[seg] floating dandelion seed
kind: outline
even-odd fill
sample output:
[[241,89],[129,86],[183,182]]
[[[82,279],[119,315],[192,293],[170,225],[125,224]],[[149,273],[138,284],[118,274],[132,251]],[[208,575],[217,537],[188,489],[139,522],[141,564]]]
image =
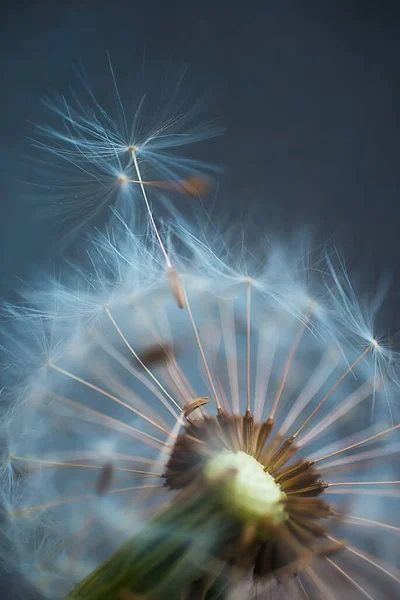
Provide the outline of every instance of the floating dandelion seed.
[[[158,190],[199,197],[207,192],[211,184],[211,174],[217,170],[201,162],[186,157],[179,151],[184,147],[221,133],[212,123],[192,126],[193,118],[202,109],[200,99],[194,106],[184,91],[184,70],[175,78],[170,75],[169,81],[175,81],[167,87],[151,94],[137,92],[133,102],[129,93],[122,93],[117,85],[110,57],[108,57],[110,82],[113,90],[113,102],[105,99],[103,103],[97,98],[82,68],[80,74],[83,91],[80,98],[73,89],[66,96],[55,93],[42,101],[53,118],[48,124],[36,125],[32,143],[36,151],[34,159],[38,172],[29,182],[39,189],[42,206],[46,197],[52,219],[56,209],[62,218],[63,233],[70,237],[86,224],[105,214],[103,210],[114,206],[130,224],[137,212],[136,200],[143,184]],[[86,99],[90,104],[90,109],[85,103]],[[112,117],[108,110],[114,111]]]
[[[6,531],[16,563],[49,599],[68,597],[88,600],[159,599],[242,599],[277,597],[300,598],[394,598],[399,589],[398,524],[400,427],[394,419],[390,400],[398,392],[394,353],[386,349],[373,330],[372,314],[362,314],[344,268],[335,269],[329,257],[324,276],[321,267],[305,269],[299,246],[269,246],[258,264],[240,248],[238,263],[220,235],[213,247],[202,228],[201,239],[176,222],[169,231],[157,229],[147,195],[148,185],[137,168],[137,176],[150,226],[143,231],[125,223],[122,217],[93,238],[87,252],[90,264],[74,268],[71,280],[26,293],[20,306],[5,307],[4,332],[7,336],[6,373],[15,380],[3,393],[10,403],[2,422],[9,453],[2,467],[2,494],[8,517]],[[172,231],[178,244],[167,242]],[[102,161],[112,157],[103,149]]]

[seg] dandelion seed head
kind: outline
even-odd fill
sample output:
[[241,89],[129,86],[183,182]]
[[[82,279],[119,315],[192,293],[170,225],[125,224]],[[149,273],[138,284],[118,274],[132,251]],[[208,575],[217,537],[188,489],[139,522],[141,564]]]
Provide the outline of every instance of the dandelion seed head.
[[[395,552],[395,537],[386,536],[370,556],[373,530],[400,531],[387,517],[398,503],[399,485],[395,459],[399,450],[395,404],[399,386],[397,355],[376,330],[376,313],[384,298],[381,288],[370,301],[360,302],[342,260],[314,254],[303,235],[289,244],[250,234],[258,243],[246,247],[242,231],[220,232],[215,222],[188,224],[172,205],[171,217],[159,224],[152,210],[150,194],[156,183],[171,191],[199,189],[200,164],[169,157],[165,151],[205,137],[200,131],[180,132],[182,117],[176,117],[159,128],[149,127],[131,132],[121,103],[119,123],[91,95],[93,110],[78,102],[74,108],[60,97],[50,107],[61,119],[64,129],[44,127],[41,132],[52,143],[41,148],[77,171],[89,187],[75,180],[83,194],[83,221],[93,219],[93,201],[113,205],[111,220],[92,234],[79,261],[67,265],[62,275],[22,287],[18,304],[3,306],[5,388],[3,392],[1,499],[7,517],[4,532],[10,545],[9,559],[50,598],[60,598],[146,526],[150,540],[166,532],[152,519],[167,507],[180,508],[183,496],[203,497],[205,489],[213,510],[205,516],[212,526],[222,511],[230,542],[217,557],[220,570],[233,569],[227,584],[241,598],[256,598],[259,591],[301,598],[338,593],[348,598],[386,590],[400,581],[396,568],[383,562]],[[217,536],[210,528],[195,536],[183,531],[187,556],[206,557]],[[200,592],[207,588],[214,564],[204,562]],[[148,165],[150,178],[141,177]],[[383,576],[386,586],[375,585]],[[115,200],[116,187],[122,194]]]
[[[133,235],[122,223],[118,230],[94,236],[89,249],[87,265],[74,268],[64,284],[59,278],[51,287],[48,280],[33,309],[31,291],[22,307],[5,307],[6,331],[14,330],[10,338],[18,343],[7,354],[8,371],[18,380],[6,390],[13,398],[13,409],[6,413],[8,456],[1,470],[9,504],[10,539],[19,538],[18,551],[24,564],[42,564],[39,572],[31,571],[35,582],[68,592],[73,577],[76,582],[119,547],[128,536],[174,493],[164,486],[164,474],[174,446],[184,433],[179,421],[186,404],[196,397],[210,398],[182,421],[199,423],[205,415],[216,418],[216,397],[225,413],[239,416],[245,414],[248,378],[250,372],[250,400],[257,430],[266,422],[276,402],[273,434],[265,441],[265,450],[297,432],[325,396],[329,396],[297,438],[294,459],[311,460],[336,451],[339,473],[320,478],[330,481],[343,481],[347,499],[356,515],[368,514],[370,519],[383,518],[392,498],[365,495],[347,494],[346,481],[362,479],[378,480],[394,478],[382,438],[342,455],[340,449],[358,443],[392,424],[386,401],[396,393],[396,382],[388,372],[376,370],[375,337],[362,360],[355,362],[369,346],[356,345],[352,332],[346,337],[344,325],[337,321],[337,303],[328,295],[317,296],[305,285],[302,274],[289,269],[291,250],[286,260],[286,274],[275,286],[275,256],[268,257],[257,276],[235,276],[235,261],[224,261],[188,233],[179,239],[179,252],[171,250],[171,258],[181,276],[204,356],[200,352],[187,309],[179,310],[172,296],[164,266],[155,255],[151,237]],[[265,511],[263,487],[257,485],[254,498],[249,477],[250,492],[243,495],[242,482],[232,479],[222,495],[241,498],[237,511]],[[39,523],[44,540],[55,550],[47,561],[34,558],[33,532]],[[375,403],[383,427],[371,430],[371,404]],[[246,454],[242,429],[235,425],[239,446],[227,452]],[[106,465],[112,465],[112,473],[98,495],[99,479]],[[365,461],[342,464],[340,459],[366,451]],[[331,503],[340,512],[343,495],[322,493]],[[286,509],[281,502],[270,518],[277,523]],[[340,473],[341,466],[358,466],[365,470]],[[217,453],[214,439],[207,450]],[[338,388],[335,383],[350,369]],[[175,438],[168,438],[178,423]],[[280,252],[279,265],[285,264]],[[248,296],[250,288],[250,323]]]

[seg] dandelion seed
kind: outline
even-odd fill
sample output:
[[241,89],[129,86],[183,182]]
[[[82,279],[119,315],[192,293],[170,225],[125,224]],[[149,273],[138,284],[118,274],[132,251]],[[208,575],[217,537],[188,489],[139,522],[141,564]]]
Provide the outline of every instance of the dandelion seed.
[[[130,223],[136,219],[138,197],[141,188],[150,186],[153,190],[174,192],[188,196],[199,197],[206,193],[211,184],[212,167],[179,154],[180,148],[220,134],[221,130],[209,123],[192,126],[193,118],[200,111],[201,102],[191,103],[184,89],[184,70],[174,77],[170,69],[169,77],[157,94],[137,93],[134,110],[127,115],[126,106],[132,107],[131,89],[120,90],[109,56],[109,81],[113,90],[113,101],[97,98],[82,66],[78,73],[81,91],[77,94],[73,89],[68,96],[55,93],[42,100],[53,120],[44,125],[35,125],[32,143],[36,153],[33,158],[36,165],[35,175],[31,180],[40,191],[42,210],[47,206],[53,219],[55,209],[60,212],[64,235],[69,239],[86,224],[106,214],[105,209],[113,207]],[[141,87],[137,81],[131,84],[135,90]],[[142,169],[147,174],[143,182],[141,175]],[[48,196],[47,205],[42,199]],[[206,169],[210,176],[204,175]]]

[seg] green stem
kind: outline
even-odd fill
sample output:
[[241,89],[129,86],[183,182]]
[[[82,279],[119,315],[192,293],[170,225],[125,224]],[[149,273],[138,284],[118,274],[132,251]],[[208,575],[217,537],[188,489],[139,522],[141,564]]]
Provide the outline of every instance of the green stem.
[[[155,518],[144,525],[142,529],[125,543],[119,550],[78,584],[68,595],[67,599],[84,600],[123,600],[127,598],[143,597],[147,600],[179,600],[193,598],[193,586],[204,577],[211,559],[216,557],[232,539],[232,522],[228,521],[215,504],[204,494],[194,494],[187,499],[176,498],[176,502]],[[217,589],[210,595],[206,590],[198,598],[224,598],[220,582],[209,587]]]

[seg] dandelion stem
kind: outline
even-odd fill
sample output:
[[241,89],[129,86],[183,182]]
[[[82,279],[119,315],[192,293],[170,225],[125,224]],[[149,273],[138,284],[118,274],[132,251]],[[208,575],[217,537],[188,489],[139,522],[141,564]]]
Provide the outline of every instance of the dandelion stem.
[[161,250],[165,258],[168,269],[172,267],[172,264],[160,236],[158,229],[156,225],[148,199],[143,180],[141,174],[138,162],[135,148],[130,148],[132,158],[137,174],[142,193],[150,221],[158,242]]
[[299,428],[294,435],[295,439],[306,426],[312,418],[322,406],[335,390],[352,370],[366,355],[375,345],[373,343],[368,346],[358,358],[354,361],[337,381],[316,407],[307,418]]
[[175,406],[180,412],[181,408],[179,405],[165,389],[159,381],[143,362],[139,356],[134,350],[128,341],[120,328],[111,313],[109,308],[105,306],[105,311],[112,323],[118,334],[128,349],[134,357],[146,372],[165,395]]
[[251,288],[252,284],[251,279],[247,280],[246,308],[247,330],[247,404],[246,409],[247,413],[250,413],[251,407]]
[[[393,572],[385,567],[384,565],[380,564],[372,558],[367,554],[356,548],[347,544],[342,547],[346,550],[370,564],[378,570],[382,572],[393,580],[397,583],[400,583],[400,578],[399,580],[400,573],[397,571]],[[328,536],[328,539],[333,540],[331,541],[337,542],[338,540],[332,536]]]
[[74,374],[51,363],[49,363],[49,367],[55,370],[69,378],[93,390],[115,402],[131,411],[164,433],[168,435],[168,430],[161,426],[151,419],[147,417],[142,413],[130,405],[104,390],[98,386],[89,382],[78,376],[74,375]]
[[224,343],[227,368],[232,408],[232,412],[238,414],[239,412],[239,393],[238,370],[238,363],[236,339],[235,320],[233,310],[232,301],[229,303],[228,308],[224,308],[228,302],[224,303],[220,301],[219,304],[219,309],[221,320],[221,326]]
[[326,484],[328,488],[329,487],[333,487],[351,485],[398,485],[400,484],[400,480],[396,480],[392,481],[366,481],[344,482],[338,482]]
[[297,349],[305,330],[306,326],[311,314],[312,307],[310,307],[300,328],[294,340],[286,361],[285,365],[278,388],[275,396],[273,405],[270,416],[273,420],[275,418],[275,414],[288,376],[289,374],[291,365],[295,355]]
[[362,518],[354,515],[337,513],[338,519],[348,524],[358,526],[373,526],[387,530],[395,532],[396,534],[400,533],[400,528],[389,524],[365,518]]
[[[181,500],[172,503],[160,514],[146,524],[113,555],[78,584],[68,595],[68,599],[83,600],[121,600],[125,597],[130,598],[143,597],[149,600],[162,600],[166,598],[170,600],[192,599],[193,586],[201,582],[208,564],[230,540],[231,524],[226,522],[207,493],[196,492]],[[223,592],[217,595],[208,597],[223,600],[224,596]]]
[[[91,493],[82,495],[67,497],[62,497],[52,502],[47,503],[24,508],[14,511],[9,514],[13,516],[22,515],[27,515],[58,507],[62,505],[89,500],[98,497],[98,493]],[[105,491],[105,495],[130,492],[144,489],[155,488],[163,488],[163,484],[151,484],[147,485],[132,486]]]
[[325,557],[326,560],[349,581],[358,589],[370,600],[376,600],[362,587],[347,573],[341,568],[331,559],[327,557]]
[[296,574],[295,579],[297,584],[302,593],[307,600],[309,600],[309,596],[306,591],[303,584],[302,583],[299,577]]
[[361,441],[348,446],[344,448],[340,448],[339,450],[332,452],[322,457],[314,459],[314,464],[337,455],[343,452],[353,449],[376,439],[388,433],[400,428],[400,424],[380,432]]
[[77,410],[81,411],[94,418],[94,422],[98,421],[103,426],[111,428],[145,442],[147,445],[158,448],[161,446],[167,446],[167,443],[141,430],[100,412],[85,405],[65,397],[49,393],[47,396]]
[[[36,464],[40,469],[41,467],[48,468],[79,468],[97,470],[103,469],[103,465],[95,465],[73,462],[61,461],[57,461],[26,457],[28,458],[10,455],[10,460],[29,463],[29,466]],[[120,472],[136,473],[137,474],[150,475],[156,477],[161,477],[160,473],[117,467],[113,470]]]
[[207,376],[210,385],[216,404],[218,411],[221,411],[222,409],[216,389],[213,381],[209,367],[207,362],[198,331],[193,315],[188,299],[185,287],[183,285],[183,290],[186,304],[190,320],[196,340],[197,344],[203,363]]

